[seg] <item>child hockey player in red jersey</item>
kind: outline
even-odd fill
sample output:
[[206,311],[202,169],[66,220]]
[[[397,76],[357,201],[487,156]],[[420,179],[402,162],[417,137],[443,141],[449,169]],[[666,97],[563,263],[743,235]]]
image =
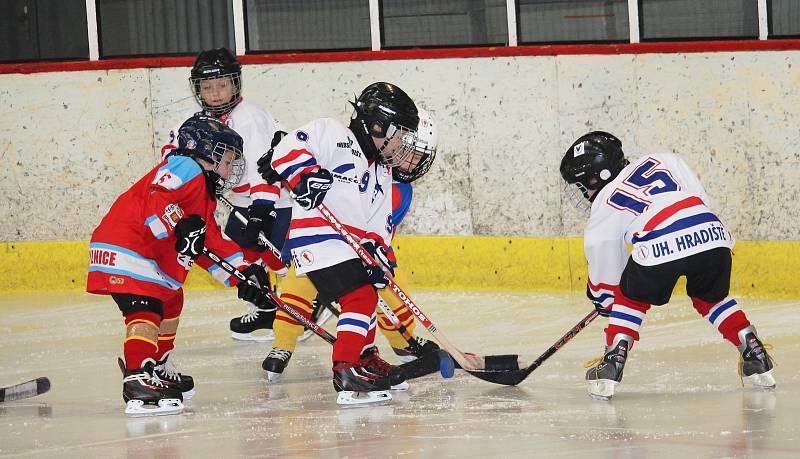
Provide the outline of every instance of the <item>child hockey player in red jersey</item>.
[[[370,403],[391,400],[391,395],[386,390],[403,386],[404,376],[380,358],[373,345],[376,323],[375,308],[378,300],[376,289],[385,287],[387,283],[382,271],[376,267],[365,268],[356,253],[327,223],[316,208],[324,201],[351,233],[361,238],[362,245],[390,272],[393,268],[387,254],[391,236],[391,183],[393,166],[405,168],[409,174],[430,164],[419,160],[412,160],[419,118],[415,104],[405,92],[390,83],[376,83],[367,87],[356,100],[349,128],[332,119],[315,120],[287,135],[275,148],[271,157],[261,158],[259,170],[267,181],[283,180],[296,196],[292,211],[292,220],[284,252],[291,255],[292,267],[283,282],[282,299],[307,315],[312,311],[312,302],[317,294],[338,301],[342,309],[337,326],[337,340],[333,348],[333,382],[340,404]],[[275,324],[277,336],[283,321],[280,311]]]
[[[232,265],[246,267],[237,244],[223,240],[213,217],[217,197],[239,180],[244,166],[241,152],[242,140],[236,133],[214,118],[199,114],[182,124],[178,136],[179,148],[118,198],[93,233],[90,244],[90,259],[87,292],[112,296],[123,314],[126,327],[123,396],[126,403],[126,414],[133,416],[180,413],[183,409],[182,399],[193,396],[194,384],[192,377],[177,373],[167,359],[173,347],[183,302],[182,286],[195,260],[215,278],[226,285],[236,285],[237,281],[201,255],[206,245]],[[238,286],[239,297],[257,305],[265,305],[268,298],[258,289],[241,282]],[[262,266],[251,265],[242,270],[246,276],[267,287],[268,279]]]
[[[568,149],[560,165],[560,172],[572,201],[591,210],[584,234],[585,253],[589,268],[587,294],[601,315],[610,318],[606,333],[606,352],[599,363],[588,370],[589,392],[594,398],[610,399],[622,377],[627,356],[634,342],[639,339],[639,329],[650,306],[668,303],[678,278],[686,275],[686,289],[697,312],[708,320],[741,354],[740,372],[745,380],[757,387],[771,388],[776,386],[772,373],[773,365],[756,332],[735,300],[729,297],[733,237],[710,208],[710,200],[696,176],[680,158],[673,154],[652,154],[631,162],[625,158],[620,140],[607,132],[595,131],[578,138]],[[627,245],[633,246],[628,254]]]

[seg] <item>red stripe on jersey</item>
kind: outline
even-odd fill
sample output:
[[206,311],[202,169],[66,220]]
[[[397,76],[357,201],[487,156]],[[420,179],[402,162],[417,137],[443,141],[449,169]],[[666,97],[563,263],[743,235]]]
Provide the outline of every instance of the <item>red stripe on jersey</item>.
[[246,184],[242,185],[232,188],[232,191],[236,193],[241,193],[245,192],[249,190],[250,186],[249,184]]
[[[301,218],[293,219],[291,223],[290,229],[330,227],[330,223],[320,217],[312,217],[308,218]],[[343,225],[349,232],[358,237],[362,238],[366,235],[366,231],[347,225]]]
[[694,196],[686,198],[671,205],[661,210],[647,222],[643,229],[645,231],[650,231],[656,228],[660,224],[667,219],[681,210],[691,207],[704,204],[702,200],[699,197]]
[[276,169],[282,165],[286,163],[291,162],[295,160],[299,157],[305,154],[313,157],[309,151],[305,149],[300,149],[296,150],[292,150],[285,156],[273,162],[272,165],[273,169]]
[[289,185],[292,190],[296,187],[299,182],[304,174],[310,173],[320,169],[321,167],[315,164],[316,165],[309,166],[300,170],[296,171],[294,175],[288,182]]
[[250,188],[250,194],[261,192],[268,193],[279,194],[279,189],[276,185],[266,184],[259,184]]

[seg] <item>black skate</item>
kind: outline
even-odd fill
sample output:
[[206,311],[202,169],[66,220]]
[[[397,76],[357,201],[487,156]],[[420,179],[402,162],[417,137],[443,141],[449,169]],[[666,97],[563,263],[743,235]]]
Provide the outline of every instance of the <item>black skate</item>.
[[377,347],[371,346],[362,352],[359,360],[358,365],[362,367],[367,371],[383,377],[387,377],[391,385],[390,390],[404,391],[409,389],[409,385],[406,381],[406,377],[402,369],[396,366],[390,364],[381,358]]
[[401,362],[406,363],[416,360],[426,354],[432,353],[438,350],[439,346],[435,342],[419,337],[414,337],[412,338],[418,345],[418,347],[409,345],[407,347],[400,349],[396,348],[392,348],[394,352],[398,357]]
[[191,399],[195,393],[193,378],[191,376],[179,373],[173,364],[168,361],[168,353],[155,366],[153,370],[156,376],[168,387],[176,388],[181,391],[184,401]]
[[260,309],[253,306],[247,313],[239,317],[231,319],[230,324],[231,335],[233,339],[245,341],[249,341],[266,342],[274,340],[273,324],[276,314],[276,309]]
[[279,381],[281,375],[287,366],[292,355],[291,351],[278,348],[272,348],[270,352],[263,362],[262,367],[267,373],[269,383],[270,382],[275,382]]
[[738,335],[741,343],[739,349],[741,354],[739,362],[739,374],[743,382],[746,381],[753,386],[758,388],[771,389],[776,387],[776,383],[772,374],[774,364],[771,358],[766,351],[764,346],[757,336],[754,326],[749,326],[740,331]]
[[123,382],[123,398],[126,403],[125,414],[131,417],[180,414],[184,408],[182,394],[178,389],[169,387],[165,384],[155,375],[153,370],[154,364],[150,360],[141,369],[129,370],[123,368],[124,377]]
[[628,352],[634,340],[631,336],[623,334],[615,335],[611,346],[606,347],[606,353],[598,363],[587,371],[585,380],[589,381],[589,393],[592,398],[603,400],[609,400],[614,395],[615,387],[622,379],[624,366],[626,361]]
[[391,386],[388,378],[368,371],[360,365],[346,362],[335,361],[333,368],[333,386],[338,393],[337,404],[344,405],[357,405],[381,403],[391,401],[392,397],[388,391]]

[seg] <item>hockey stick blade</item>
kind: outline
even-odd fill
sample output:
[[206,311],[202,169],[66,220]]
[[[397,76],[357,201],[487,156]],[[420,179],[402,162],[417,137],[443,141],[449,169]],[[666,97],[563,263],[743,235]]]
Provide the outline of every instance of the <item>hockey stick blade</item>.
[[41,377],[34,380],[29,381],[12,386],[0,389],[0,402],[19,400],[28,398],[45,393],[51,388],[50,380],[46,377]]

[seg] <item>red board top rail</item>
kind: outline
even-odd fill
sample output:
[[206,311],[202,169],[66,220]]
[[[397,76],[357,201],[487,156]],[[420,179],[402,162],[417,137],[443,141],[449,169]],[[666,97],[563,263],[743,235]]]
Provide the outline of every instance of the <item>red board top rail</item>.
[[[360,51],[247,54],[238,58],[244,64],[273,64],[370,61],[375,60],[396,60],[509,57],[518,56],[595,55],[695,53],[718,52],[771,51],[800,50],[800,39],[779,40],[750,40],[628,43],[610,44],[564,44],[509,47],[505,46],[487,47],[419,49]],[[54,61],[0,64],[0,74],[20,73],[24,74],[54,72],[173,67],[190,67],[194,61],[194,55],[177,57],[114,58],[95,61],[84,60],[76,61]]]

